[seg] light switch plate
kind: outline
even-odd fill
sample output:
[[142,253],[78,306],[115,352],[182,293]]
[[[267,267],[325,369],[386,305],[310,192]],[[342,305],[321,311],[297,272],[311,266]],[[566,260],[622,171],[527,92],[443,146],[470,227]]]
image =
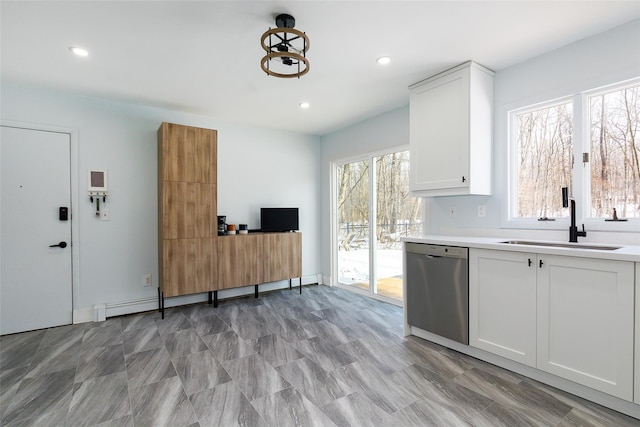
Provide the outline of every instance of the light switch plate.
[[100,212],[100,219],[103,221],[109,221],[110,219],[110,210],[108,209],[102,209]]

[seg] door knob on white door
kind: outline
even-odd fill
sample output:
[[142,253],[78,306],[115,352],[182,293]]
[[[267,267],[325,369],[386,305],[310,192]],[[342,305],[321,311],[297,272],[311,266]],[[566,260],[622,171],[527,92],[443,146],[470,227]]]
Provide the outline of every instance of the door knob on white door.
[[56,247],[65,248],[67,247],[67,243],[63,241],[62,241],[57,244],[48,246],[51,248]]

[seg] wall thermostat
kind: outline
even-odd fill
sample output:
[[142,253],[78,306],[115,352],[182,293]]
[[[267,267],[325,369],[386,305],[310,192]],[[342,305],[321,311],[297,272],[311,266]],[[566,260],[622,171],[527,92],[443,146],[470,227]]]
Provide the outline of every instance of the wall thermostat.
[[108,191],[107,180],[108,175],[106,170],[89,170],[88,179],[89,179],[88,186],[88,190],[90,195],[106,195],[107,191]]

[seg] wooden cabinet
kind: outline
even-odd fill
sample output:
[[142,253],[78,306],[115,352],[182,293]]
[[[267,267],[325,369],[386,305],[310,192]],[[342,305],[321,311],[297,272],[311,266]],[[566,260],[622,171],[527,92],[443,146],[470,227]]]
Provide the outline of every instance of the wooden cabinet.
[[225,236],[218,239],[218,259],[217,264],[219,285],[221,289],[279,281],[302,276],[301,267],[301,233],[254,233],[246,235]]
[[163,122],[158,131],[158,193],[159,269],[160,307],[164,308],[164,298],[277,281],[301,276],[301,233],[262,233],[228,236],[217,236],[217,131]]
[[630,262],[519,252],[470,249],[470,345],[519,362],[629,401],[633,399],[634,339],[634,264]]
[[159,279],[160,289],[165,297],[203,292],[216,289],[217,277],[217,266],[215,258],[217,231],[216,205],[217,201],[216,182],[217,131],[167,123],[162,123],[158,131],[158,175]]
[[492,119],[493,95],[493,72],[470,61],[461,65],[410,86],[410,189],[413,196],[424,196],[474,194],[487,195],[491,193]]
[[518,252],[511,252],[477,249],[470,249],[469,260],[469,287],[470,345],[530,366],[536,367],[536,255]]
[[537,313],[538,319],[537,368],[630,401],[633,393],[634,285],[634,265],[628,262],[545,255],[540,257],[543,263],[538,270]]

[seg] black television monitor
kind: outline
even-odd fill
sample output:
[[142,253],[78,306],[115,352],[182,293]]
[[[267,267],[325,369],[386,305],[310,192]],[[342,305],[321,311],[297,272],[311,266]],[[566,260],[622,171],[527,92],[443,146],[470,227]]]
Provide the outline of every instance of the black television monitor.
[[261,208],[260,216],[261,226],[261,232],[282,232],[295,231],[299,230],[299,225],[298,208]]

